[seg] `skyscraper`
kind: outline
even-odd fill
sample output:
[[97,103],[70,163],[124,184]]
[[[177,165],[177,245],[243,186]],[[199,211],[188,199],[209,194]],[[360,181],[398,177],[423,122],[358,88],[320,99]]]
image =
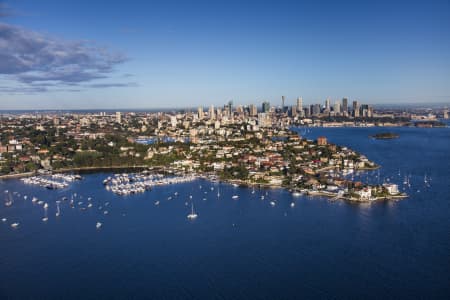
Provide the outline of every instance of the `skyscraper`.
[[216,113],[217,119],[221,119],[222,117],[222,111],[220,107],[219,106],[216,110]]
[[251,104],[249,108],[249,112],[251,116],[256,116],[257,114],[257,109],[256,105],[252,104]]
[[330,100],[328,97],[325,102],[325,109],[326,111],[330,111]]
[[294,104],[291,108],[290,112],[290,116],[293,117],[297,116],[298,114],[297,106],[295,105]]
[[353,116],[355,117],[359,117],[359,105],[358,101],[353,101]]
[[198,116],[199,120],[202,120],[204,116],[203,113],[203,107],[198,107]]
[[298,97],[297,100],[297,111],[300,112],[304,109],[303,108],[302,97]]
[[316,116],[320,114],[321,110],[320,104],[315,104],[311,106],[311,114],[312,116]]
[[116,112],[116,122],[120,124],[121,124],[121,112]]
[[282,101],[281,105],[282,111],[284,111],[285,103],[285,96],[282,96]]
[[267,113],[270,111],[270,103],[267,101],[266,101],[262,103],[262,112]]
[[342,112],[345,114],[349,113],[348,112],[348,100],[345,96],[342,100]]
[[339,114],[341,111],[341,105],[339,101],[336,101],[334,105],[333,109],[335,113],[335,114]]
[[233,104],[233,101],[231,100],[229,101],[227,107],[228,105],[228,111],[230,118],[233,114],[232,108]]
[[215,118],[215,112],[214,107],[212,104],[209,109],[209,118],[212,120],[216,119]]

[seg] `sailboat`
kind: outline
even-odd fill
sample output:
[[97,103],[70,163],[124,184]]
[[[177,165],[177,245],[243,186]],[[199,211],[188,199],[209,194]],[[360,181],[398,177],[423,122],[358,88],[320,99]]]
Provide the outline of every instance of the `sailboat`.
[[43,222],[47,222],[48,220],[47,209],[45,209],[45,215],[42,219]]
[[428,182],[427,176],[425,173],[424,178],[424,183],[427,184]]
[[5,200],[5,206],[9,207],[12,206],[13,202],[12,197],[10,193],[8,193],[8,197],[6,202]]
[[217,191],[218,189],[217,194],[218,199],[220,196],[220,191],[218,186],[218,188]]
[[57,203],[57,211],[55,215],[57,216],[55,217],[59,217],[60,215],[60,210],[59,203]]
[[197,217],[199,216],[195,213],[194,209],[193,202],[191,204],[191,213],[186,217],[191,220],[198,218]]

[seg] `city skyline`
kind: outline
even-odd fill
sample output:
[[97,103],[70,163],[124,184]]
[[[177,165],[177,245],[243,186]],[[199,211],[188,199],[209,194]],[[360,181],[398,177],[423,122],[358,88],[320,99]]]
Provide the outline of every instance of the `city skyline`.
[[295,105],[297,97],[302,96],[304,104],[323,103],[329,97],[332,105],[346,97],[350,106],[353,100],[373,105],[395,103],[448,103],[450,98],[450,43],[447,38],[450,32],[449,4],[446,0],[429,3],[424,1],[366,4],[350,1],[338,4],[328,3],[321,6],[309,3],[244,3],[210,4],[197,2],[189,5],[181,3],[174,5],[132,2],[125,6],[118,2],[92,3],[81,1],[71,4],[46,1],[35,3],[31,1],[0,1],[0,109],[147,109],[210,106],[219,106],[231,100],[244,105],[255,104],[259,107],[264,100],[277,107],[282,95],[286,97],[286,105]]

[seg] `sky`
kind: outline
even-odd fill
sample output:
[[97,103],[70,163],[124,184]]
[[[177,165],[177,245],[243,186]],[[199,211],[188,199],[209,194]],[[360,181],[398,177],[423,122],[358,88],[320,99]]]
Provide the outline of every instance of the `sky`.
[[364,103],[378,104],[393,103],[450,103],[450,0],[406,1],[242,1],[134,1],[100,1],[0,0],[0,109],[144,109],[222,105],[231,100],[236,104],[259,104],[266,100],[278,106],[284,94],[287,104],[294,104],[297,97],[302,96],[304,103],[323,103],[327,97],[333,102],[344,97]]

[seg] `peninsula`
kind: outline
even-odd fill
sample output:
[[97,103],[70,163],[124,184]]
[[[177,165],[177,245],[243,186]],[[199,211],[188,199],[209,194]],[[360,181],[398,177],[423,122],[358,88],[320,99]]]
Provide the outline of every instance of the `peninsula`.
[[25,174],[29,175],[39,171],[48,170],[65,172],[111,168],[133,168],[161,170],[165,172],[214,178],[239,185],[286,188],[295,193],[303,193],[357,201],[367,201],[405,197],[395,184],[387,183],[375,185],[352,180],[349,175],[356,171],[377,169],[377,165],[365,156],[344,146],[329,143],[325,136],[312,140],[300,136],[300,131],[284,122],[283,115],[270,117],[265,114],[255,117],[245,114],[234,114],[204,116],[187,112],[177,115],[157,113],[138,114],[134,113],[107,115],[79,115],[69,114],[58,117],[45,116],[31,122],[20,119],[21,124],[30,124],[31,126],[17,126],[17,121],[11,120],[2,124],[2,142],[7,146],[0,146],[2,153],[2,170],[3,175]]

